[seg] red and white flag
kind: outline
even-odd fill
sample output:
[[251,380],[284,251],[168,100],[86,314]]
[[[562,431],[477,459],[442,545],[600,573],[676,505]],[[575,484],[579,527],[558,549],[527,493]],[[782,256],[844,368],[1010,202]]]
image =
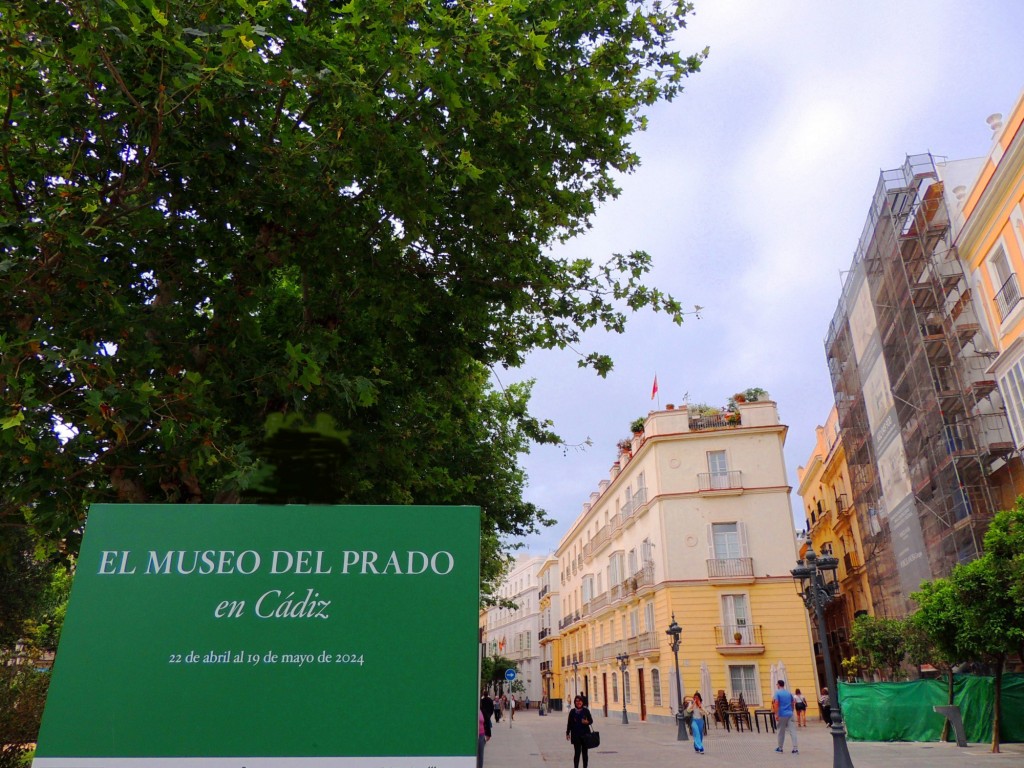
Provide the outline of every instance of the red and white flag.
[[651,397],[652,401],[658,393],[658,386],[657,375],[655,375],[652,388]]

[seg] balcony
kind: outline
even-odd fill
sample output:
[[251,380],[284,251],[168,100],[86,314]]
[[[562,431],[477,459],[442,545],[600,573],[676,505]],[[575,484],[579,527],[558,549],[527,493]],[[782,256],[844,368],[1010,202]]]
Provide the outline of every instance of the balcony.
[[856,554],[848,552],[843,555],[843,561],[846,573],[848,574],[861,567],[862,564]]
[[546,584],[541,588],[538,596],[538,600],[543,599],[547,595],[550,590],[550,586]]
[[541,629],[538,633],[538,640],[542,640],[547,637],[551,634],[551,629],[547,627]]
[[540,661],[540,672],[543,674],[551,672],[552,665],[552,661]]
[[754,579],[753,561],[749,556],[739,558],[716,558],[707,560],[708,578],[723,583],[752,583]]
[[591,612],[595,612],[605,607],[609,604],[609,596],[608,592],[602,592],[590,601],[590,608]]
[[1011,274],[1003,284],[995,298],[1001,321],[1005,319],[1022,298],[1017,278],[1015,274]]
[[689,431],[703,431],[707,430],[733,428],[741,425],[741,419],[738,413],[732,414],[720,413],[710,415],[693,417],[689,418]]
[[742,482],[742,472],[739,470],[729,470],[731,471],[698,473],[698,487],[700,492],[742,492],[743,487]]
[[721,655],[754,655],[763,654],[765,650],[763,639],[762,625],[739,624],[715,625],[716,649]]
[[626,652],[631,655],[647,651],[658,650],[660,638],[656,631],[641,633],[634,637],[628,638],[626,642]]
[[634,593],[639,589],[654,584],[654,563],[649,561],[644,563],[643,567],[632,575],[626,578],[620,586],[620,591],[622,596]]

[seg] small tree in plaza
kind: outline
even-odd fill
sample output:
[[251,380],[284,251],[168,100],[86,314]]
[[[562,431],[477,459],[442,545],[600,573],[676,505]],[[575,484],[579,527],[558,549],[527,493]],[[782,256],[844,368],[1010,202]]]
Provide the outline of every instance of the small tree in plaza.
[[994,699],[992,733],[992,752],[999,752],[1003,671],[1009,654],[1024,650],[1024,606],[1021,602],[1022,546],[1024,542],[1024,502],[1019,498],[1013,509],[996,515],[985,537],[985,554],[973,562],[955,566],[949,578],[926,582],[914,597],[921,607],[911,620],[926,632],[939,656],[948,660],[978,660],[990,666],[994,679]]
[[903,620],[869,616],[860,616],[855,620],[851,635],[851,644],[869,659],[867,666],[872,669],[876,669],[894,681],[906,676],[901,667],[906,654],[905,624]]
[[[941,670],[947,675],[947,705],[953,705],[954,698],[953,666],[965,656],[958,643],[958,633],[962,620],[959,600],[954,585],[947,578],[922,583],[921,590],[910,595],[918,604],[920,609],[906,620],[908,656],[911,662],[917,665],[929,663]],[[948,737],[950,723],[947,719],[944,723],[940,740],[945,741]]]

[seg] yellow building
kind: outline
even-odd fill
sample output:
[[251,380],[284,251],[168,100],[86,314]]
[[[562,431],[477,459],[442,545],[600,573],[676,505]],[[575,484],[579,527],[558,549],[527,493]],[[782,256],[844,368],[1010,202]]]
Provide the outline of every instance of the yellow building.
[[558,560],[552,556],[545,560],[538,574],[540,586],[539,598],[540,618],[539,643],[541,651],[542,705],[547,709],[554,708],[559,710],[565,695],[565,682],[563,674],[560,636],[557,630],[557,623],[561,616],[560,609]]
[[[817,553],[834,555],[839,561],[838,572],[840,583],[840,596],[826,609],[826,622],[835,674],[839,680],[843,678],[840,660],[854,654],[849,642],[853,621],[857,615],[873,614],[868,574],[865,565],[863,541],[850,487],[850,476],[840,429],[837,409],[833,406],[824,425],[816,427],[816,443],[805,466],[797,467],[798,493],[802,499],[807,522],[809,542]],[[820,675],[824,677],[824,662],[815,628],[815,648]]]
[[616,716],[625,709],[632,720],[670,720],[678,702],[675,662],[666,631],[674,618],[682,628],[679,669],[685,696],[698,690],[710,701],[721,689],[730,700],[742,696],[751,710],[769,706],[776,678],[783,677],[814,700],[816,685],[807,614],[790,574],[798,556],[783,455],[787,427],[780,424],[775,402],[739,403],[737,415],[689,416],[687,407],[653,412],[586,504],[555,553],[562,615],[558,624],[567,700],[578,684],[596,715]]
[[[1024,278],[1024,93],[1022,93],[1008,118],[1004,120],[1001,115],[993,115],[988,119],[994,130],[992,147],[973,185],[956,189],[960,199],[963,224],[955,242],[960,258],[966,264],[984,313],[989,338],[997,355],[988,372],[994,375],[1007,412],[1016,450],[1024,449],[1024,300],[1021,289]],[[1000,508],[1008,508],[1017,494],[1024,493],[1024,486],[1019,457],[1010,461],[1002,473]]]

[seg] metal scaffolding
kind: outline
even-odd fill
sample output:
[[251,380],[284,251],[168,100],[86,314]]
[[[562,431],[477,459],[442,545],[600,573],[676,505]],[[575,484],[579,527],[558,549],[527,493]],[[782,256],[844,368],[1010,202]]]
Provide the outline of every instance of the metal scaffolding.
[[980,555],[983,534],[996,508],[990,472],[1002,465],[1014,448],[993,376],[987,372],[995,355],[981,327],[962,264],[952,244],[952,231],[941,178],[933,156],[910,155],[901,168],[883,172],[825,346],[848,461],[853,498],[864,538],[874,606],[878,615],[903,616],[914,608],[908,597],[919,579],[947,576],[955,563],[973,560]]

